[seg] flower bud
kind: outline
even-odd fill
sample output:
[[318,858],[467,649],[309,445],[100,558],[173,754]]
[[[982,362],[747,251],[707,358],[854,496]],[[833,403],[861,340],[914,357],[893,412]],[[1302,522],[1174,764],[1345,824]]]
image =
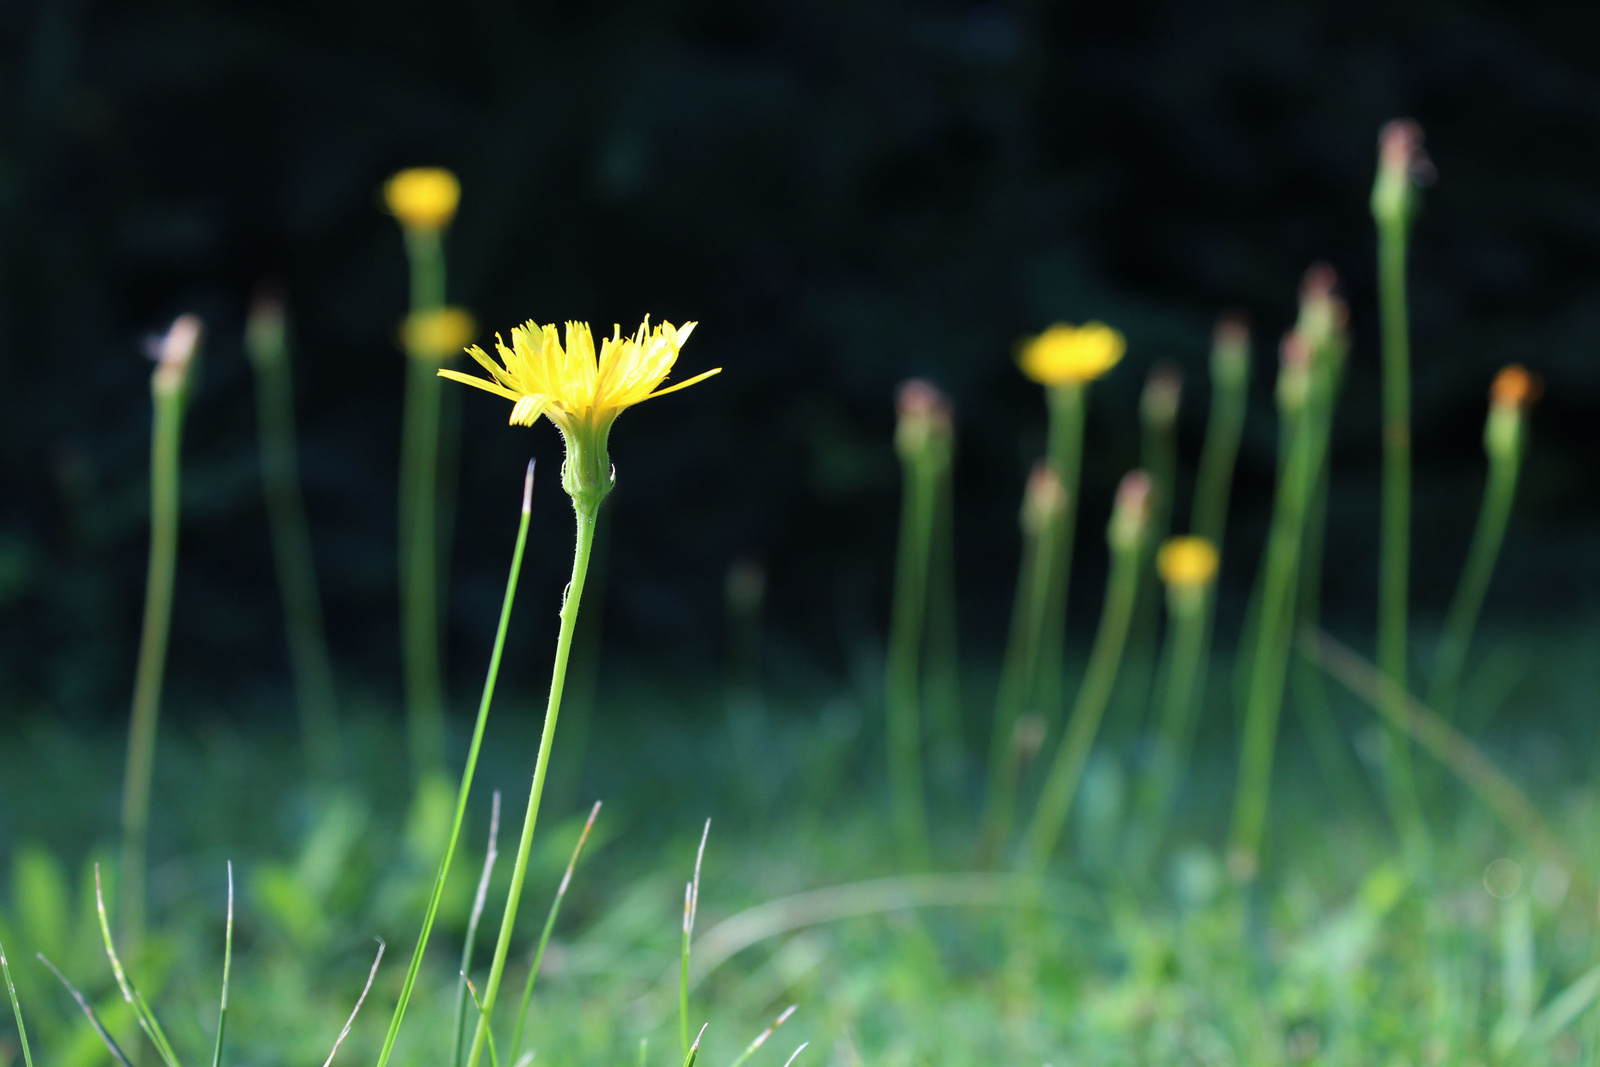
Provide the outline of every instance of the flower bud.
[[1213,333],[1211,360],[1211,374],[1215,383],[1221,386],[1237,387],[1243,384],[1248,374],[1249,366],[1250,340],[1248,324],[1241,314],[1230,312],[1219,318]]
[[435,231],[450,225],[459,203],[460,187],[457,177],[447,169],[432,167],[404,169],[389,179],[382,188],[387,209],[408,229]]
[[1204,604],[1204,594],[1214,581],[1219,565],[1217,549],[1208,539],[1194,536],[1179,536],[1168,539],[1159,550],[1156,560],[1158,573],[1167,587],[1169,611],[1175,615],[1187,614]]
[[1065,513],[1068,502],[1067,491],[1061,479],[1051,464],[1046,460],[1040,460],[1034,466],[1027,480],[1020,517],[1020,524],[1024,533],[1031,537],[1038,537]]
[[1118,487],[1107,532],[1108,543],[1114,552],[1137,551],[1142,543],[1152,508],[1153,486],[1150,478],[1144,471],[1135,469],[1126,474]]
[[1285,334],[1280,349],[1280,370],[1276,393],[1279,410],[1286,416],[1296,414],[1304,408],[1311,384],[1312,350],[1304,334],[1298,330],[1292,330]]
[[1542,383],[1538,377],[1516,363],[1501,369],[1492,383],[1490,393],[1490,405],[1484,432],[1484,448],[1492,460],[1513,459],[1519,456],[1522,449],[1526,411],[1542,392]]
[[471,341],[476,330],[476,323],[470,312],[458,307],[442,307],[412,312],[402,321],[400,333],[402,346],[408,355],[417,359],[439,362],[460,355]]
[[286,304],[282,293],[275,285],[263,284],[254,294],[247,316],[245,336],[245,346],[250,359],[258,366],[282,361],[286,351]]
[[175,319],[168,331],[156,344],[157,368],[152,377],[152,390],[159,396],[177,395],[185,388],[194,357],[197,351],[203,330],[202,322],[196,315],[186,313]]
[[915,378],[902,383],[896,394],[897,420],[894,444],[901,457],[908,461],[924,457],[931,448],[949,448],[953,434],[952,407],[948,397],[925,379]]
[[1164,431],[1170,429],[1175,422],[1181,399],[1183,379],[1182,371],[1177,365],[1168,361],[1157,362],[1151,370],[1141,397],[1141,417],[1146,425]]
[[1395,119],[1384,125],[1379,136],[1379,163],[1371,200],[1371,211],[1379,225],[1408,225],[1416,207],[1416,186],[1430,184],[1435,176],[1434,168],[1423,148],[1424,135],[1419,125],[1410,119]]

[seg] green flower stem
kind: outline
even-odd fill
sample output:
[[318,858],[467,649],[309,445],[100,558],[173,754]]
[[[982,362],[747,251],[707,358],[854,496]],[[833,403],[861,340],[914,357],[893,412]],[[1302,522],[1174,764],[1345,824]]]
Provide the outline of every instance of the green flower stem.
[[1246,706],[1239,781],[1230,840],[1230,865],[1237,876],[1248,880],[1256,871],[1269,798],[1275,741],[1286,677],[1306,515],[1312,488],[1326,448],[1326,436],[1319,433],[1313,412],[1304,403],[1296,410],[1285,412],[1287,457],[1283,461],[1262,572],[1261,594]]
[[926,660],[924,675],[930,738],[941,776],[947,779],[957,771],[963,749],[959,647],[957,622],[953,466],[948,452],[943,452],[935,472],[933,532],[930,557],[927,617]]
[[253,310],[245,341],[255,375],[259,448],[263,487],[279,587],[284,610],[289,657],[300,720],[304,757],[313,776],[326,779],[337,771],[339,743],[336,689],[301,488],[293,402],[292,372],[282,308],[263,304]]
[[129,959],[138,959],[144,933],[147,842],[153,769],[170,627],[178,547],[182,428],[187,402],[184,378],[169,379],[161,367],[152,379],[153,429],[151,452],[150,544],[147,568],[146,595],[132,706],[121,817],[122,837],[120,878],[122,901],[123,937]]
[[522,511],[503,603],[471,743],[459,786],[452,826],[432,890],[417,943],[381,1051],[377,1067],[385,1067],[389,1059],[418,976],[426,947],[442,896],[461,830],[499,670],[524,553],[530,517],[534,469],[531,461],[525,478]]
[[895,828],[903,866],[913,870],[928,866],[930,857],[923,782],[919,687],[920,666],[926,620],[929,568],[935,520],[938,482],[937,467],[923,448],[904,456],[902,506],[896,573],[886,669],[886,704],[889,781]]
[[1136,807],[1140,816],[1140,830],[1134,846],[1136,868],[1146,869],[1164,837],[1193,744],[1199,684],[1204,674],[1204,652],[1213,597],[1211,585],[1199,588],[1168,585],[1167,594],[1169,624],[1160,672],[1161,712],[1156,731],[1150,766],[1142,781]]
[[[560,627],[547,708],[529,798],[491,968],[483,991],[482,1006],[466,1067],[477,1067],[484,1049],[505,966],[518,909],[560,709],[569,658],[593,543],[602,491],[595,493],[575,493],[576,540],[573,570],[560,613]],[[591,480],[583,484],[609,486],[609,475],[603,483]],[[569,455],[569,465],[582,457]]]
[[1023,756],[1018,747],[1017,728],[1026,706],[1030,681],[1035,678],[1050,600],[1051,545],[1055,536],[1054,526],[1063,519],[1060,510],[1046,516],[1045,525],[1035,530],[1027,520],[1023,524],[1023,548],[1009,634],[996,701],[993,730],[989,750],[988,795],[986,799],[982,851],[990,861],[998,857],[1012,831]]
[[1215,333],[1211,362],[1212,395],[1205,438],[1199,460],[1190,522],[1191,533],[1212,543],[1220,553],[1224,543],[1231,489],[1247,406],[1249,374],[1249,343],[1243,325],[1225,318]]
[[1384,716],[1387,732],[1385,769],[1388,800],[1402,834],[1414,838],[1423,823],[1413,780],[1410,739],[1395,724],[1403,717],[1402,701],[1407,689],[1408,609],[1411,487],[1410,366],[1406,281],[1408,219],[1404,213],[1379,213],[1378,218],[1378,264],[1382,349],[1383,460],[1379,576],[1379,613],[1377,625],[1378,667],[1393,684],[1385,691],[1390,704]]
[[1064,829],[1074,796],[1107,703],[1114,687],[1133,613],[1143,558],[1142,538],[1134,538],[1128,543],[1113,545],[1112,563],[1101,619],[1085,673],[1061,743],[1044,784],[1025,842],[1025,862],[1036,872],[1044,870]]
[[[415,785],[444,771],[445,735],[440,637],[439,480],[443,397],[434,360],[416,352],[408,352],[402,431],[399,549],[403,663],[409,739]],[[406,229],[405,240],[411,271],[411,313],[442,308],[445,296],[445,268],[441,233],[437,230]]]
[[1496,564],[1512,508],[1521,464],[1521,450],[1508,450],[1491,456],[1487,484],[1466,562],[1446,619],[1438,650],[1428,705],[1448,722],[1455,714],[1460,682],[1472,637]]
[[1160,614],[1160,589],[1154,573],[1156,551],[1170,534],[1177,477],[1178,451],[1176,418],[1181,379],[1174,370],[1157,367],[1147,385],[1141,407],[1142,436],[1140,457],[1141,467],[1151,476],[1152,504],[1150,525],[1145,538],[1144,560],[1127,654],[1130,668],[1125,673],[1108,733],[1114,725],[1123,741],[1142,730],[1145,716],[1152,698]]
[[1050,548],[1049,599],[1036,676],[1031,682],[1030,703],[1041,710],[1054,728],[1062,702],[1066,624],[1071,566],[1078,501],[1088,385],[1082,383],[1051,386],[1047,391],[1049,413],[1047,455],[1066,492],[1065,513],[1057,526]]

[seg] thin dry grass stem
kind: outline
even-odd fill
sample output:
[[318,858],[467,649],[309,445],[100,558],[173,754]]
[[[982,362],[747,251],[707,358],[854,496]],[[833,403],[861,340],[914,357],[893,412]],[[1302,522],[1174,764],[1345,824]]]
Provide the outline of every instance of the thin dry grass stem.
[[734,1062],[733,1067],[739,1067],[772,1036],[775,1031],[797,1011],[798,1004],[787,1007],[778,1017],[747,1046],[743,1052]]
[[37,953],[37,957],[43,965],[51,971],[67,990],[87,1017],[91,1025],[116,1060],[124,1067],[134,1067],[127,1055],[122,1051],[98,1017],[87,1000],[54,964],[42,953]]
[[786,1061],[784,1067],[792,1067],[792,1065],[801,1052],[809,1045],[809,1042],[802,1042],[795,1050]]
[[509,1048],[514,1055],[521,1044],[521,1038],[535,982],[541,968],[545,952],[565,895],[569,887],[576,866],[602,806],[600,801],[596,801],[580,834],[553,901],[531,963]]
[[702,1025],[701,1029],[688,1049],[685,1056],[684,1067],[693,1067],[697,1059],[701,1041],[709,1023]]
[[125,970],[115,950],[103,897],[103,891],[99,865],[94,865],[96,904],[98,918],[106,953],[110,962],[118,986],[125,1000],[134,1010],[139,1025],[154,1046],[168,1067],[180,1067],[174,1051],[163,1030],[143,997],[127,977]]
[[[464,987],[470,996],[481,1017],[484,1013],[483,1005],[476,988],[467,974],[463,970],[460,974]],[[498,1058],[496,1044],[493,1037],[492,1028],[487,1031],[487,1046],[491,1067],[498,1067]]]
[[690,1059],[692,1051],[688,1037],[688,998],[690,986],[690,958],[691,940],[696,916],[702,863],[711,823],[709,817],[705,824],[697,853],[693,878],[686,886],[680,962],[679,1012],[680,1016],[680,1036],[686,1059]]
[[500,815],[501,793],[497,789],[492,795],[490,824],[485,860],[474,900],[464,941],[459,970],[463,977],[463,986],[458,988],[455,1012],[454,1039],[452,1050],[452,1064],[460,1065],[465,1015],[466,975],[471,969],[471,960],[478,928],[484,908],[493,868],[498,855],[497,842]]
[[0,972],[3,976],[15,1018],[24,1059],[25,1067],[34,1067],[26,1030],[20,1008],[20,1004],[12,978],[7,958],[2,944],[0,944]]
[[[1325,632],[1309,628],[1301,633],[1300,652],[1381,713],[1393,727],[1404,732],[1463,780],[1506,827],[1570,874],[1575,891],[1569,898],[1590,902],[1595,892],[1581,862],[1549,825],[1527,795],[1472,742],[1413,696],[1395,700],[1386,677],[1364,658]],[[1392,708],[1401,708],[1398,719]]]
[[323,1067],[330,1067],[339,1048],[350,1032],[355,1020],[371,989],[387,946],[382,938],[376,938],[379,947],[364,987],[348,1019],[337,1038]]

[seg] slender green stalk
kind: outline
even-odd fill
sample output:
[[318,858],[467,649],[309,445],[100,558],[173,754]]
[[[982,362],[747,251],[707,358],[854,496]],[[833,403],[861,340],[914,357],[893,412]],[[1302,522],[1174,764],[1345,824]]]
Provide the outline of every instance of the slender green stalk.
[[[412,350],[407,352],[407,374],[403,412],[400,487],[400,585],[402,605],[402,650],[410,748],[416,785],[443,771],[445,742],[439,603],[439,482],[442,394],[433,353]],[[445,271],[441,230],[407,226],[404,231],[411,272],[411,311],[414,316],[444,307]]]
[[1286,340],[1278,392],[1285,432],[1280,438],[1288,451],[1282,463],[1261,577],[1261,598],[1246,706],[1239,781],[1230,840],[1229,863],[1236,877],[1245,882],[1256,874],[1268,803],[1276,735],[1287,671],[1307,508],[1326,447],[1326,436],[1320,432],[1312,400],[1317,390],[1312,381],[1331,361],[1316,339],[1299,329]]
[[212,1067],[220,1067],[226,1029],[228,1006],[228,995],[230,986],[234,908],[234,891],[232,865],[230,860],[227,865],[228,894],[225,933],[225,945],[218,1026],[214,1049]]
[[1050,575],[1055,528],[1065,518],[1066,494],[1059,478],[1047,460],[1036,465],[1028,480],[1020,520],[1023,537],[1023,548],[1010,631],[996,704],[989,758],[989,784],[985,810],[982,852],[990,860],[998,858],[1011,834],[1024,755],[1019,745],[1018,730],[1025,711],[1040,712],[1027,705],[1041,650],[1051,599]]
[[131,1061],[118,1045],[97,1015],[87,999],[43,953],[37,953],[36,957],[63,985],[84,1013],[93,1028],[115,1060],[123,1067],[132,1067]]
[[25,1067],[33,1067],[30,1046],[18,998],[7,959],[2,945],[0,945],[0,972],[3,976],[17,1027],[19,1039],[23,1054]]
[[1445,621],[1436,658],[1429,701],[1432,708],[1447,719],[1454,717],[1461,678],[1472,637],[1496,564],[1513,505],[1522,460],[1523,406],[1527,398],[1526,373],[1519,368],[1507,368],[1496,381],[1511,380],[1521,371],[1521,381],[1519,394],[1503,400],[1497,394],[1485,426],[1485,446],[1490,460],[1485,491],[1466,562]]
[[104,900],[99,865],[94,864],[96,909],[105,951],[111,965],[115,980],[126,1002],[133,1009],[137,1022],[167,1067],[181,1067],[168,1038],[145,999],[128,977],[125,969],[115,949]]
[[1101,619],[1085,673],[1062,740],[1043,787],[1024,844],[1025,862],[1036,874],[1046,867],[1064,828],[1076,790],[1117,677],[1136,600],[1150,500],[1149,477],[1136,470],[1123,478],[1108,531],[1112,562]]
[[452,1067],[459,1067],[463,1049],[468,979],[470,973],[477,932],[487,898],[487,894],[495,862],[498,856],[497,848],[501,793],[497,790],[492,794],[490,824],[485,858],[463,942],[459,971],[461,978],[458,988],[455,1009],[451,1059]]
[[531,961],[509,1047],[516,1063],[520,1058],[521,1038],[536,979],[540,971],[547,946],[563,901],[582,851],[601,808],[601,801],[596,801],[580,834],[551,906],[535,952]]
[[1214,332],[1210,368],[1212,395],[1205,438],[1199,459],[1190,524],[1191,533],[1210,542],[1220,553],[1223,547],[1234,472],[1247,406],[1250,346],[1248,329],[1242,319],[1229,315],[1220,319]]
[[1211,596],[1210,579],[1197,586],[1168,582],[1166,589],[1169,627],[1162,654],[1161,678],[1161,711],[1156,730],[1150,766],[1143,779],[1136,807],[1140,818],[1134,845],[1134,867],[1145,870],[1161,844],[1192,748],[1198,699],[1197,683],[1204,670],[1203,658]]
[[153,429],[151,448],[150,544],[147,571],[145,605],[133,695],[121,817],[122,839],[120,879],[122,894],[124,941],[131,959],[137,959],[142,946],[145,916],[145,889],[149,809],[160,708],[168,646],[178,549],[182,428],[187,403],[188,381],[201,330],[200,320],[189,314],[178,318],[160,344],[159,365],[152,377]]
[[930,740],[939,777],[948,780],[958,773],[963,746],[955,548],[955,510],[953,465],[949,454],[942,451],[935,477],[933,530],[929,571],[926,654],[923,684],[927,697]]
[[247,325],[246,344],[255,374],[260,462],[273,551],[285,618],[287,642],[306,762],[314,776],[325,778],[334,775],[338,760],[337,698],[310,538],[302,496],[294,416],[292,374],[283,304],[271,295],[256,299]]
[[[602,490],[598,496],[575,493],[576,540],[573,570],[560,613],[560,627],[545,720],[542,731],[528,803],[492,964],[483,992],[483,1011],[478,1021],[467,1063],[469,1067],[477,1067],[482,1054],[503,974],[518,909],[560,709],[568,662],[592,548]],[[568,481],[593,486],[603,482],[596,471],[574,472],[574,467],[583,465],[581,457],[568,454]],[[608,489],[610,477],[602,479]]]
[[[1407,692],[1408,620],[1411,486],[1410,363],[1407,297],[1407,244],[1417,201],[1413,181],[1421,155],[1421,131],[1412,123],[1397,120],[1382,131],[1380,161],[1371,204],[1377,228],[1379,293],[1382,358],[1383,457],[1377,636],[1377,666],[1390,679],[1389,698],[1397,701]],[[1397,704],[1384,716],[1387,727],[1385,769],[1388,798],[1401,833],[1415,839],[1423,824],[1412,775],[1410,741],[1394,724],[1402,711]]]
[[1030,684],[1032,701],[1054,726],[1062,702],[1065,650],[1065,633],[1070,585],[1070,572],[1077,513],[1088,384],[1073,382],[1047,388],[1048,414],[1047,456],[1065,491],[1065,510],[1050,543],[1048,578],[1049,602],[1046,613],[1036,675]]
[[923,780],[918,689],[936,489],[926,465],[914,458],[906,461],[896,579],[886,668],[889,777],[896,832],[903,865],[912,869],[926,866],[929,859]]
[[525,477],[521,516],[500,617],[472,738],[460,783],[450,835],[432,889],[420,932],[380,1054],[378,1067],[387,1065],[414,987],[443,892],[462,826],[494,692],[524,553],[531,511],[531,498],[534,476],[534,464],[530,461]]
[[692,1049],[689,1038],[689,1003],[691,943],[696,919],[701,872],[705,848],[709,834],[711,820],[707,819],[697,853],[693,876],[690,882],[686,883],[680,956],[679,1009],[680,1037],[685,1058],[690,1056]]

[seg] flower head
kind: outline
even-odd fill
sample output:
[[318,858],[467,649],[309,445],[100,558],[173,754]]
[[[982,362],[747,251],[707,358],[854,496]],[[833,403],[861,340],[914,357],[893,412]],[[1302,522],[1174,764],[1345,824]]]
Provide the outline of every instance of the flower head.
[[1204,587],[1214,579],[1219,563],[1217,549],[1208,539],[1194,536],[1179,536],[1168,539],[1161,547],[1157,555],[1157,569],[1163,581],[1170,586],[1192,588]]
[[1511,364],[1502,368],[1493,380],[1490,392],[1491,404],[1496,407],[1524,409],[1538,399],[1542,392],[1543,384],[1539,377],[1519,364]]
[[1122,357],[1127,346],[1121,332],[1098,322],[1091,322],[1079,327],[1059,323],[1051,326],[1040,335],[1024,342],[1018,361],[1024,374],[1034,381],[1049,386],[1087,383],[1105,375]]
[[451,223],[459,202],[460,186],[457,177],[448,169],[429,167],[401,170],[384,184],[383,191],[386,207],[406,228],[419,230],[440,230]]
[[602,338],[598,354],[589,324],[567,321],[563,338],[555,325],[540,325],[532,321],[513,329],[509,347],[497,334],[498,363],[476,345],[466,350],[491,376],[486,379],[442,368],[438,374],[512,400],[511,425],[532,425],[544,415],[563,433],[568,453],[563,483],[575,499],[581,492],[597,502],[610,488],[607,444],[610,427],[622,410],[648,399],[688,387],[721,371],[717,368],[660,389],[696,324],[692,321],[679,328],[665,322],[651,327],[648,316],[635,334],[624,337],[616,326],[612,337]]
[[407,354],[414,358],[438,362],[459,354],[471,340],[476,330],[476,323],[470,312],[458,307],[442,307],[411,312],[401,324],[401,342]]

